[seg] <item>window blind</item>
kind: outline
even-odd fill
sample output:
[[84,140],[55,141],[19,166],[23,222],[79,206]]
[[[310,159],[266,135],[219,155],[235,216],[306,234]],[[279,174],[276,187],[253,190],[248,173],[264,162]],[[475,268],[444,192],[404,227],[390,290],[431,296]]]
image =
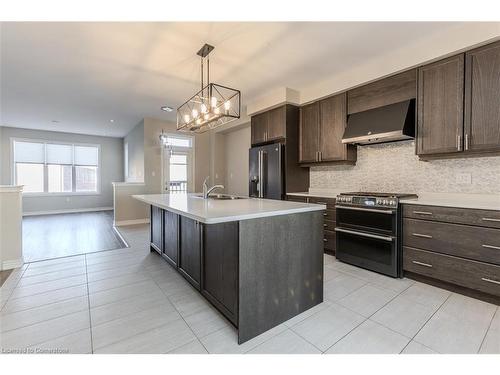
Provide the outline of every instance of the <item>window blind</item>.
[[49,164],[67,164],[69,165],[73,164],[73,149],[72,145],[56,144],[46,144],[46,162]]
[[44,163],[45,157],[44,144],[42,143],[33,142],[15,141],[14,144],[14,161],[21,163]]
[[74,151],[74,164],[84,166],[98,166],[98,148],[94,146],[75,146]]

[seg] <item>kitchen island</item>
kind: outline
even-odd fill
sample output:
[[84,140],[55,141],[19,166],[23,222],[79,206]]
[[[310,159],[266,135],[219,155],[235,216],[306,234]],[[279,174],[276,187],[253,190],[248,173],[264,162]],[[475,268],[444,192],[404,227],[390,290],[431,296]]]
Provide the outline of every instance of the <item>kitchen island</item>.
[[150,195],[133,195],[136,199],[151,205],[151,250],[157,252],[183,276],[238,329],[238,343],[243,343],[322,302],[323,298],[323,217],[324,205],[250,198],[232,199],[203,198],[196,194],[154,194]]

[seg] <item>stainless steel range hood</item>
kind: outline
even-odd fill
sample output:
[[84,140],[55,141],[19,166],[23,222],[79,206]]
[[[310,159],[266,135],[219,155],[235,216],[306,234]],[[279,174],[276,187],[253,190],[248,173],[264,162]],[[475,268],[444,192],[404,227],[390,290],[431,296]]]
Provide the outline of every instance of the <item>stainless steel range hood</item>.
[[415,98],[401,102],[349,115],[346,128],[342,139],[342,143],[357,144],[372,144],[412,139],[415,135]]

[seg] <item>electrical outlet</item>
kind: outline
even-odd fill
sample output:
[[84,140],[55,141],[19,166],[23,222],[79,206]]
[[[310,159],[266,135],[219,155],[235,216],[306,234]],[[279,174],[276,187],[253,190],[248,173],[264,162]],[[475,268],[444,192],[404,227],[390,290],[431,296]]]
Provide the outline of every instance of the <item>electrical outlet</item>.
[[459,184],[471,184],[472,182],[472,178],[471,173],[461,172],[463,173],[457,173],[456,176],[456,183]]

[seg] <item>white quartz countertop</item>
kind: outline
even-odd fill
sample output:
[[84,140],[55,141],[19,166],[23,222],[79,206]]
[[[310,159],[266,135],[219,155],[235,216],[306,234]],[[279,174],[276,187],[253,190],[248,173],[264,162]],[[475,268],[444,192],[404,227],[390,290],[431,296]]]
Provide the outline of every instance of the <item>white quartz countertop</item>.
[[448,207],[493,210],[500,210],[500,194],[472,194],[450,193],[420,193],[418,199],[401,200],[400,203],[406,204],[439,206]]
[[310,197],[331,198],[335,198],[342,192],[346,192],[344,191],[309,191],[307,192],[303,192],[287,193],[287,195],[293,196]]
[[276,200],[251,198],[245,199],[228,200],[204,199],[196,194],[149,194],[147,195],[133,195],[134,198],[151,205],[159,207],[207,224],[211,224],[252,219],[266,217],[299,213],[326,210],[326,205],[301,203]]

